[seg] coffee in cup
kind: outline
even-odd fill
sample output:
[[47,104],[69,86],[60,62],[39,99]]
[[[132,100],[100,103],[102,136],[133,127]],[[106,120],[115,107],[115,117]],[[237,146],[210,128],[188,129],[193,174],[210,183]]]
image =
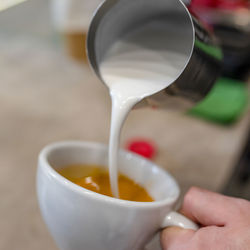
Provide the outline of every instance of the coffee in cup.
[[[97,193],[108,196],[113,197],[110,185],[109,174],[105,167],[101,166],[96,166],[80,164],[74,164],[60,168],[57,172],[67,179],[76,184],[82,187]],[[118,183],[120,195],[120,199],[125,200],[141,202],[152,202],[153,198],[149,195],[145,188],[138,184],[134,181],[128,177],[122,174],[118,174]]]

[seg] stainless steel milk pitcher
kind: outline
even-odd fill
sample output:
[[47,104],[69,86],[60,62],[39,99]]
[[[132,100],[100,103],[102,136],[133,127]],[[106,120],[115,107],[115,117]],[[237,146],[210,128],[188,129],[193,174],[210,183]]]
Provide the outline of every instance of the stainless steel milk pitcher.
[[[184,55],[183,65],[179,70],[179,75],[173,83],[165,89],[145,99],[142,104],[146,103],[156,106],[165,106],[186,109],[204,98],[213,86],[220,72],[222,57],[222,53],[215,40],[212,34],[201,24],[199,20],[192,15],[182,1],[178,0],[105,0],[99,7],[95,13],[89,29],[87,43],[87,50],[90,63],[98,77],[103,81],[100,71],[100,63],[103,61],[105,54],[112,44],[123,37],[130,32],[152,21],[159,26],[164,27],[164,31],[169,35],[169,42],[165,45],[168,50],[180,52]],[[142,43],[137,45],[143,46]]]

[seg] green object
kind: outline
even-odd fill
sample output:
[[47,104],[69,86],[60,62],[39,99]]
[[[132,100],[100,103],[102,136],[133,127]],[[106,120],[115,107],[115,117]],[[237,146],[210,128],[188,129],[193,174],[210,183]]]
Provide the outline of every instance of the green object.
[[237,120],[244,110],[247,104],[248,100],[248,94],[246,86],[244,83],[235,80],[224,78],[220,78],[205,99],[196,106],[189,111],[188,114],[203,118],[204,119],[224,124],[229,124]]
[[220,48],[213,46],[208,45],[198,40],[195,41],[195,46],[206,53],[215,58],[219,60],[222,60],[223,58],[223,54]]

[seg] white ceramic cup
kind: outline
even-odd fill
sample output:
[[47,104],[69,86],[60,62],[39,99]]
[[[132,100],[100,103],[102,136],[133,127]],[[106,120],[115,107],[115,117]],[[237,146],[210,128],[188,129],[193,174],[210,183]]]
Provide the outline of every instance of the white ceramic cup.
[[107,166],[108,149],[106,145],[88,142],[61,142],[50,145],[44,148],[39,155],[37,178],[37,189],[38,199],[42,215],[59,249],[64,250],[136,250],[143,249],[146,244],[160,229],[170,226],[179,226],[185,228],[197,230],[197,225],[183,216],[173,211],[179,196],[180,191],[176,181],[168,173],[157,166],[153,163],[137,155],[124,151],[120,151],[119,158],[119,171],[132,179],[144,187],[155,200],[154,202],[136,202],[121,200],[98,194],[83,188],[71,182],[59,174],[56,170],[71,164],[90,164],[103,166]]

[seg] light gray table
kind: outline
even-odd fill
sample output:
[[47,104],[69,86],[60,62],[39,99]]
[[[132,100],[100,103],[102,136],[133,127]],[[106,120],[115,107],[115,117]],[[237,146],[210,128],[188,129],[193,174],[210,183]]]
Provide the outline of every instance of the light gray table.
[[[110,100],[106,89],[97,79],[86,65],[76,63],[66,56],[60,44],[59,36],[53,32],[49,21],[48,0],[33,0],[0,14],[0,154],[0,195],[1,199],[0,208],[0,249],[9,250],[40,250],[48,249],[52,250],[56,248],[41,218],[36,201],[35,179],[37,156],[41,148],[48,143],[55,141],[72,139],[94,141],[108,143],[110,111]],[[224,127],[212,124],[170,111],[145,109],[132,111],[126,123],[123,131],[121,145],[124,146],[128,139],[135,137],[145,137],[153,140],[158,147],[158,153],[155,161],[164,168],[170,171],[179,182],[184,193],[192,184],[219,191],[228,178],[241,151],[249,126],[249,114],[245,115],[239,122],[230,127]]]

